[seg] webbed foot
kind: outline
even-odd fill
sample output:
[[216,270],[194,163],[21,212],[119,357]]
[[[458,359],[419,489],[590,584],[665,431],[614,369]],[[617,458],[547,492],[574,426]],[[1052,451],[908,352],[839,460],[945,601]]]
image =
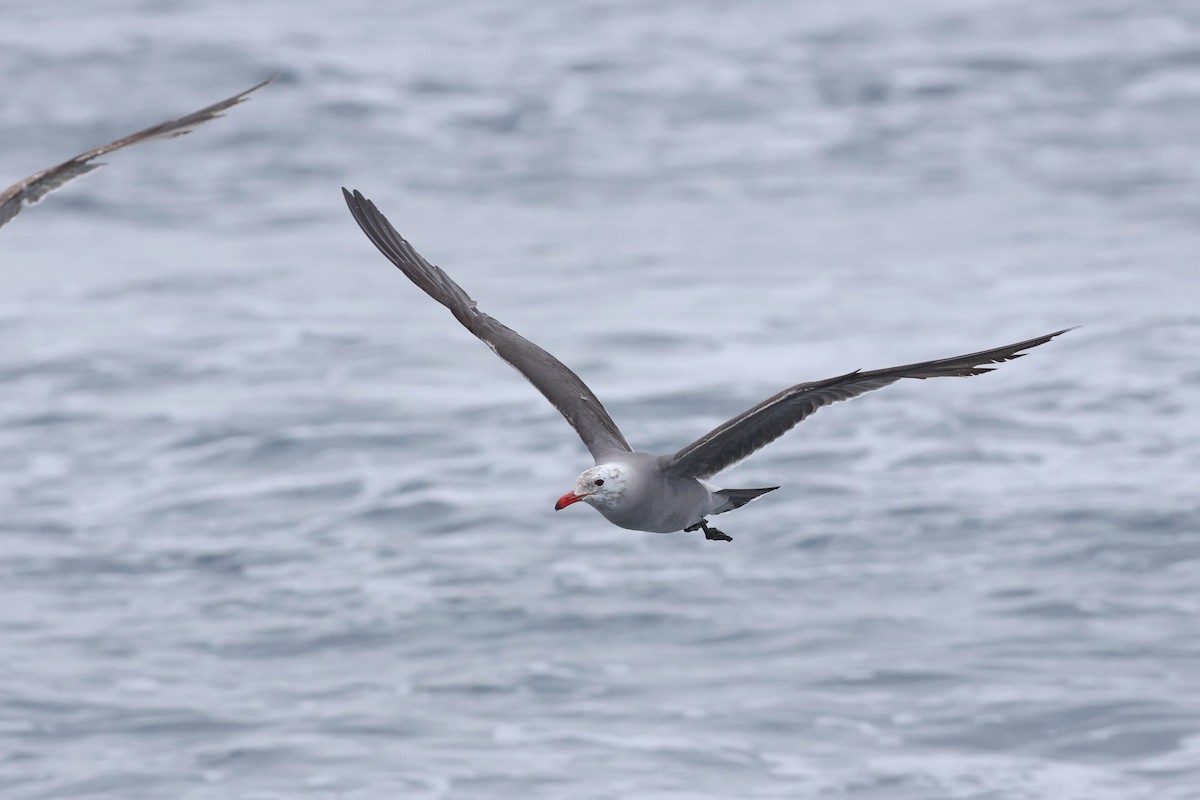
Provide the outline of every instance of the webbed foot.
[[703,530],[706,540],[732,541],[732,538],[717,528],[709,526],[706,519],[703,519],[697,523],[684,529],[684,532],[693,532],[699,530]]
[[705,537],[709,540],[732,541],[732,538],[715,527],[706,527],[704,529]]

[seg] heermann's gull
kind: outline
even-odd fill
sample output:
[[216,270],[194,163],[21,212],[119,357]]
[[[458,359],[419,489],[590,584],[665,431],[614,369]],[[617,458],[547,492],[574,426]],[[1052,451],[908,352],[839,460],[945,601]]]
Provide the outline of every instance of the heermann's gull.
[[441,269],[425,260],[394,228],[374,204],[357,191],[342,190],[352,214],[371,242],[423,291],[448,308],[458,321],[531,382],[564,416],[587,446],[597,465],[578,476],[574,489],[557,500],[556,511],[582,500],[594,507],[612,523],[628,529],[656,532],[703,530],[707,539],[730,541],[730,537],[708,524],[706,517],[735,509],[776,488],[714,490],[703,482],[771,442],[821,407],[877,389],[901,379],[979,375],[994,368],[983,365],[1007,362],[1071,329],[976,353],[867,372],[857,371],[829,379],[794,385],[721,425],[675,453],[661,456],[633,451],[598,399],[577,375],[550,354],[478,309],[474,300]]
[[91,163],[94,159],[120,149],[144,142],[175,137],[188,133],[197,126],[220,116],[222,112],[241,102],[251,93],[271,82],[273,77],[234,96],[184,116],[152,126],[76,156],[58,165],[32,175],[10,186],[0,194],[0,227],[20,213],[23,204],[34,204],[47,194],[73,179],[102,166],[102,163]]

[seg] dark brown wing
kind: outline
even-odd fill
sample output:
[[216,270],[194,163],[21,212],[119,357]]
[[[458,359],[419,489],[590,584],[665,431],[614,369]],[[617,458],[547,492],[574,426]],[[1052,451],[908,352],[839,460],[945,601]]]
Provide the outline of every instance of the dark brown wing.
[[123,148],[149,141],[171,138],[188,133],[197,126],[222,115],[222,112],[241,102],[251,93],[271,82],[271,78],[234,96],[184,116],[147,128],[81,154],[54,167],[41,171],[18,182],[0,193],[0,227],[14,218],[20,211],[23,205],[36,203],[47,194],[73,179],[103,165],[99,163],[93,163],[96,158]]
[[673,476],[707,478],[735,464],[782,435],[821,407],[884,387],[902,378],[924,379],[937,377],[972,376],[991,371],[995,368],[983,365],[1002,363],[1024,355],[1023,351],[1043,344],[1071,329],[1066,329],[1010,345],[966,355],[866,372],[858,371],[830,379],[793,386],[723,424],[664,460],[664,469]]
[[352,193],[343,188],[344,196],[351,212],[363,231],[375,246],[420,288],[438,302],[447,307],[459,322],[519,372],[553,404],[572,426],[598,462],[606,454],[632,450],[618,428],[596,396],[577,375],[549,353],[476,308],[475,301],[441,269],[425,260],[393,227],[373,203],[357,191]]

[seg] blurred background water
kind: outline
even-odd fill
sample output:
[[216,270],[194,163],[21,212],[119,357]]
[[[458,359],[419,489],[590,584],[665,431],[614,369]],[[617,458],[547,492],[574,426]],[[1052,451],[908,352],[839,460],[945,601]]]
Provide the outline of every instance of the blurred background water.
[[[686,2],[193,2],[0,3],[0,185],[138,128],[212,102],[279,72],[278,82],[192,136],[124,152],[0,230],[0,794],[7,798],[930,798],[1177,799],[1200,797],[1200,272],[1200,7],[1193,2],[938,0],[791,4]],[[341,204],[340,185],[364,190],[431,261],[442,264],[492,313],[560,356],[589,380],[637,448],[669,452],[784,385],[993,346],[1074,324],[1080,329],[983,378],[907,383],[824,411],[718,483],[785,488],[720,521],[734,543],[620,531],[587,508],[550,509],[590,460],[567,426],[539,396],[375,253]]]

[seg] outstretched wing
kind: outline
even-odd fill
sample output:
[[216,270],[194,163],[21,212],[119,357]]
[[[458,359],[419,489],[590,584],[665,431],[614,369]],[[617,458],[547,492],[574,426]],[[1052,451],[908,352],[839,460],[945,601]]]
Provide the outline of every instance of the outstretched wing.
[[103,165],[93,161],[98,157],[123,148],[144,142],[175,137],[188,133],[197,126],[222,115],[222,112],[241,102],[251,93],[271,82],[271,78],[234,96],[184,116],[147,128],[81,154],[54,167],[41,171],[14,184],[0,194],[0,227],[19,214],[23,205],[36,203],[47,194],[73,179]]
[[708,478],[733,465],[779,437],[820,408],[889,385],[902,378],[924,379],[937,377],[972,376],[991,371],[995,368],[983,365],[1002,363],[1024,355],[1023,351],[1043,344],[1071,329],[1064,330],[998,348],[955,357],[865,372],[859,371],[821,381],[799,384],[785,390],[723,424],[664,460],[664,468],[670,475]]
[[358,191],[350,192],[343,188],[344,197],[353,216],[372,243],[413,282],[434,299],[448,308],[459,322],[520,373],[551,402],[573,427],[598,463],[607,453],[631,451],[630,447],[616,425],[595,395],[577,375],[549,353],[476,308],[475,301],[441,269],[425,260],[393,227],[375,205]]

